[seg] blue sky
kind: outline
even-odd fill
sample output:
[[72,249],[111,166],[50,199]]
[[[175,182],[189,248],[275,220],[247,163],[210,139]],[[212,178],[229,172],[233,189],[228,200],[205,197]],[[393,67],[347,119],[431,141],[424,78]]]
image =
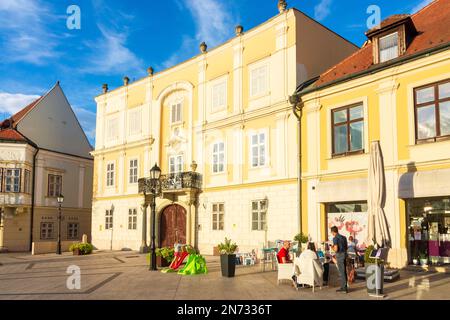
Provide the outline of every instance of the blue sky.
[[[198,53],[198,44],[205,40],[210,48],[232,37],[235,25],[240,24],[248,30],[277,14],[277,0],[177,0],[151,1],[89,0],[57,0],[53,1],[35,0],[0,0],[0,73],[3,79],[0,84],[0,120],[20,109],[52,87],[58,79],[89,138],[94,145],[95,127],[95,103],[93,98],[100,93],[102,84],[108,82],[110,89],[121,85],[123,76],[127,75],[132,80],[145,76],[147,67],[152,66],[159,71],[189,58]],[[397,13],[412,13],[432,1],[426,0],[288,0],[289,7],[295,7],[356,44],[361,46],[365,40],[367,13],[368,6],[374,4],[380,6],[382,18]],[[81,30],[69,30],[66,25],[68,6],[76,4],[81,10]]]

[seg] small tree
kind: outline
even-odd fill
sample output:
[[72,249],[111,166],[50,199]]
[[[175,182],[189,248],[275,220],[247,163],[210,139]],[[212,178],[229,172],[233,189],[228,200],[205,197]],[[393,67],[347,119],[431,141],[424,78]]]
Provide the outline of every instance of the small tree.
[[225,242],[218,245],[218,248],[221,254],[231,255],[235,253],[237,249],[237,247],[236,243],[232,243],[231,240],[232,239],[225,238]]

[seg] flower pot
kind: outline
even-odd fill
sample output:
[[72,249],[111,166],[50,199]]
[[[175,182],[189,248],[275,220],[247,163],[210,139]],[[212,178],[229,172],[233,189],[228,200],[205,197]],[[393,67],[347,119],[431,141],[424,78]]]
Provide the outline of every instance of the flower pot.
[[426,266],[428,263],[428,259],[424,258],[426,259],[420,259],[420,265],[422,266]]
[[79,248],[77,248],[73,250],[73,254],[74,256],[78,256],[83,255]]
[[383,295],[384,279],[384,264],[366,264],[365,272],[366,282],[367,291],[369,295],[374,296],[379,296]]
[[418,259],[413,259],[413,263],[414,265],[418,265],[419,263]]
[[221,256],[221,266],[222,276],[225,277],[233,277],[235,276],[236,256],[235,254],[230,255],[224,254],[222,255]]

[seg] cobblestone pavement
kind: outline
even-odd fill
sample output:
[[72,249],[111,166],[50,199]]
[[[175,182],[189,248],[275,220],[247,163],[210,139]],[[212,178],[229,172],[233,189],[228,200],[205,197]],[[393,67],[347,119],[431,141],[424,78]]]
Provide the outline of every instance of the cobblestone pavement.
[[[219,258],[207,256],[208,274],[197,276],[182,276],[148,271],[148,265],[145,256],[132,252],[97,252],[92,255],[77,257],[66,254],[59,256],[52,254],[48,255],[32,256],[28,254],[0,254],[0,300],[20,299],[103,300],[151,300],[155,299],[172,300],[240,300],[244,299],[255,300],[306,300],[315,299],[332,300],[347,299],[351,300],[372,299],[366,293],[364,281],[358,281],[352,286],[348,295],[336,293],[336,288],[326,287],[313,293],[310,289],[295,290],[289,282],[277,285],[277,272],[262,272],[258,266],[248,267],[238,266],[235,278],[223,278],[220,273]],[[450,299],[450,276],[446,274],[402,271],[400,280],[390,283],[385,283],[385,299]],[[66,284],[68,277],[67,268],[73,264],[81,268],[81,290],[69,290]]]

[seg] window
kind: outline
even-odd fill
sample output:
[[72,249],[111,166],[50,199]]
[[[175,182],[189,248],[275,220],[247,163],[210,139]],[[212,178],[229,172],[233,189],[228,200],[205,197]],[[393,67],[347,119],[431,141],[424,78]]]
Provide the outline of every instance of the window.
[[341,155],[363,151],[364,147],[364,110],[363,105],[358,105],[337,109],[332,111],[332,117],[333,125],[332,123],[333,146],[333,155]]
[[221,142],[213,144],[213,173],[221,173],[225,171],[225,146],[223,142]]
[[137,135],[141,133],[142,115],[141,108],[136,108],[138,109],[131,110],[129,113],[128,121],[129,135],[134,136],[132,135]]
[[225,204],[222,203],[218,204],[213,204],[212,207],[212,229],[216,231],[220,231],[224,230],[224,205]]
[[[24,172],[24,193],[29,194],[31,194],[31,173],[30,171],[25,169]],[[1,178],[0,181],[1,183]]]
[[113,141],[118,139],[119,127],[118,129],[119,123],[119,122],[118,118],[111,118],[107,120],[106,129],[107,141]]
[[113,211],[111,210],[106,210],[105,215],[105,230],[109,230],[113,229]]
[[2,168],[0,168],[0,192],[3,192],[3,173],[4,169]]
[[263,65],[265,66],[258,67],[252,70],[251,73],[250,80],[251,78],[251,97],[261,95],[267,93],[268,89],[268,69],[269,71],[268,65]]
[[16,193],[20,192],[20,176],[21,170],[19,169],[4,169],[5,175],[5,192],[9,192]]
[[226,80],[216,84],[212,86],[212,111],[216,111],[221,109],[226,108],[227,100],[227,84]]
[[266,226],[267,203],[267,200],[260,200],[256,201],[252,201],[252,230],[255,231],[261,231],[265,230]]
[[115,165],[114,163],[111,163],[107,164],[107,187],[113,187],[114,185],[115,169]]
[[417,141],[436,141],[441,137],[450,136],[450,81],[446,79],[446,81],[420,88],[414,90],[415,100],[416,124],[416,133]]
[[52,222],[43,222],[42,224],[41,222],[40,236],[41,240],[49,240],[54,239],[54,223]]
[[179,103],[173,104],[171,107],[171,123],[173,124],[178,123],[182,121],[182,104],[180,101]]
[[[352,236],[358,242],[362,244],[366,241],[367,235],[367,231],[368,213],[367,215],[368,207],[367,202],[351,202],[349,203],[331,203],[326,205],[326,214],[327,216],[326,220],[328,228],[327,227],[328,232],[333,225],[339,228],[339,233],[347,237]],[[332,234],[328,233],[328,239],[332,241]]]
[[251,167],[255,168],[258,167],[264,166],[266,165],[267,149],[267,136],[265,132],[260,133],[252,134],[250,138],[251,148]]
[[381,63],[398,57],[399,53],[399,39],[398,32],[396,32],[379,39],[379,53],[380,59],[379,57],[380,63]]
[[48,197],[57,197],[62,194],[62,177],[61,175],[57,175],[49,174],[48,177]]
[[178,155],[174,156],[170,156],[169,159],[169,174],[181,173],[183,170],[183,156],[181,155]]
[[77,223],[68,223],[67,226],[67,239],[70,240],[77,240],[79,236],[79,224]]
[[132,184],[136,184],[138,181],[138,160],[136,159],[132,159],[134,160],[130,160],[129,169],[129,183]]
[[129,209],[128,224],[128,229],[131,230],[137,230],[137,209]]

